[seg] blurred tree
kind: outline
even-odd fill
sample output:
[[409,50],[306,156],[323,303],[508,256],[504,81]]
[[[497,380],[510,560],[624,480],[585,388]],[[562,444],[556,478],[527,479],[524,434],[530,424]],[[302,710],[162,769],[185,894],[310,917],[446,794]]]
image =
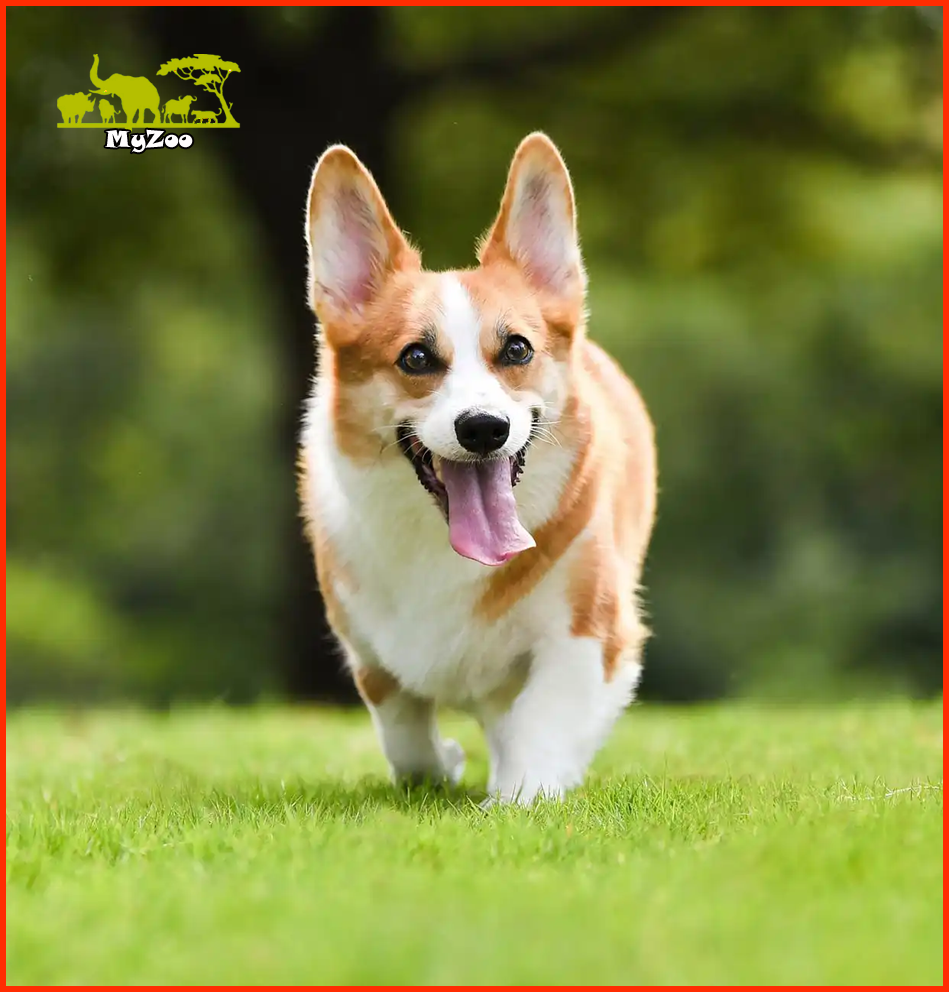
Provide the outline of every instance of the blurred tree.
[[[442,87],[480,81],[495,84],[503,77],[509,86],[528,73],[545,67],[580,64],[620,52],[634,39],[641,44],[680,16],[674,7],[611,11],[607,15],[566,25],[562,31],[525,49],[485,54],[477,51],[443,65],[412,69],[392,59],[389,11],[374,7],[334,7],[275,39],[270,15],[249,8],[148,8],[146,34],[156,39],[160,50],[172,50],[176,39],[188,37],[192,47],[240,53],[241,64],[255,84],[241,92],[241,116],[260,147],[273,154],[247,155],[246,142],[237,137],[220,143],[229,173],[252,209],[265,241],[287,333],[282,337],[285,383],[285,465],[295,464],[300,412],[314,372],[314,321],[304,301],[305,260],[300,216],[311,169],[322,149],[336,141],[346,141],[370,168],[398,217],[403,196],[391,163],[397,140],[393,126],[407,106]],[[288,518],[289,561],[285,627],[289,641],[282,655],[287,688],[294,698],[356,697],[349,678],[342,673],[315,587],[313,565],[296,517]]]
[[[939,531],[941,184],[941,45],[930,24],[901,8],[548,8],[541,19],[533,8],[159,8],[128,10],[11,10],[8,14],[10,308],[11,552],[22,581],[17,602],[19,673],[38,672],[54,654],[120,673],[123,654],[138,658],[129,690],[156,697],[225,691],[231,699],[282,686],[299,699],[351,693],[329,640],[296,515],[292,481],[300,407],[313,371],[313,321],[305,306],[302,207],[311,166],[326,144],[345,140],[371,167],[399,219],[435,266],[464,264],[497,202],[509,154],[524,132],[542,126],[562,145],[576,178],[591,283],[592,333],[618,355],[642,386],[658,425],[663,483],[660,520],[647,578],[656,631],[645,691],[675,699],[741,690],[819,692],[858,675],[923,690],[938,687],[941,627]],[[120,161],[53,131],[42,108],[68,87],[91,50],[129,71],[149,72],[184,46],[219,53],[243,70],[227,84],[242,128],[208,133],[188,157]],[[140,284],[133,310],[115,311],[111,274]],[[69,603],[57,637],[37,634],[38,617]],[[176,492],[155,453],[168,465],[191,468]],[[130,485],[128,467],[138,464],[142,483]],[[67,426],[75,446],[55,440]]]

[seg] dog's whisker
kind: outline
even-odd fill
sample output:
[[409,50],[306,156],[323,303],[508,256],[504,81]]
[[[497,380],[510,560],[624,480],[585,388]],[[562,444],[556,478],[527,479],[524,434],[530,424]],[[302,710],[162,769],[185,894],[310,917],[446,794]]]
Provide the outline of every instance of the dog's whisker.
[[538,441],[549,444],[553,446],[562,447],[561,441],[553,432],[546,428],[535,429],[531,434],[531,441]]

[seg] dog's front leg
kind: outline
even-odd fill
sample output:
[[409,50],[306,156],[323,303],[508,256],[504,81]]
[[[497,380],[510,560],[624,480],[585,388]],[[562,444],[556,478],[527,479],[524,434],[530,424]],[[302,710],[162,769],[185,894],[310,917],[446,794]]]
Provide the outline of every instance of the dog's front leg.
[[426,780],[438,781],[446,779],[457,785],[465,767],[465,753],[455,740],[443,740],[438,731],[433,703],[400,689],[380,704],[369,706],[381,745],[391,768],[393,779],[418,782]]
[[607,681],[601,643],[591,638],[565,637],[535,647],[531,668],[523,689],[506,711],[481,714],[491,751],[491,775],[486,806],[498,802],[515,802],[526,805],[541,797],[562,798],[568,790],[582,783],[589,763],[633,694],[639,673],[638,658],[630,657]]
[[465,754],[460,745],[452,740],[443,740],[438,731],[434,704],[403,689],[396,678],[376,664],[368,664],[349,649],[349,659],[359,691],[369,710],[383,751],[389,764],[393,781],[409,780],[414,782],[447,780],[456,785],[465,769]]

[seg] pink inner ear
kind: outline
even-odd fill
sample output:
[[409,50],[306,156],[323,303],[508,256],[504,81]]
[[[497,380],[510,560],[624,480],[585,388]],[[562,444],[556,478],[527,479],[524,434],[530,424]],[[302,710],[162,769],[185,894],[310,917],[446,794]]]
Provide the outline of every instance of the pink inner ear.
[[515,255],[527,268],[532,278],[538,285],[553,289],[562,288],[572,273],[575,263],[572,226],[559,192],[544,174],[535,174],[526,179],[515,200],[510,221],[509,244]]
[[322,289],[336,304],[345,308],[359,307],[368,302],[376,286],[382,259],[382,247],[384,241],[374,209],[356,189],[348,188],[335,192],[331,208],[331,218],[324,236],[328,239],[322,250],[325,261],[325,278],[321,282]]

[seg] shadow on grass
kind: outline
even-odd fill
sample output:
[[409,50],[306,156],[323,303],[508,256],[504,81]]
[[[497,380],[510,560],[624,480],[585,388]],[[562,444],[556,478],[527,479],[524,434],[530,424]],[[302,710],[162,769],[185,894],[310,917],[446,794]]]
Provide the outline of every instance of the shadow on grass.
[[289,817],[310,816],[343,820],[359,819],[366,815],[386,810],[415,815],[440,815],[473,812],[485,797],[486,791],[428,783],[408,784],[394,784],[375,778],[366,778],[354,784],[331,781],[315,783],[265,783],[242,785],[235,788],[214,788],[199,800],[192,796],[191,801],[219,814],[234,818],[246,817],[248,813],[271,820],[283,820]]

